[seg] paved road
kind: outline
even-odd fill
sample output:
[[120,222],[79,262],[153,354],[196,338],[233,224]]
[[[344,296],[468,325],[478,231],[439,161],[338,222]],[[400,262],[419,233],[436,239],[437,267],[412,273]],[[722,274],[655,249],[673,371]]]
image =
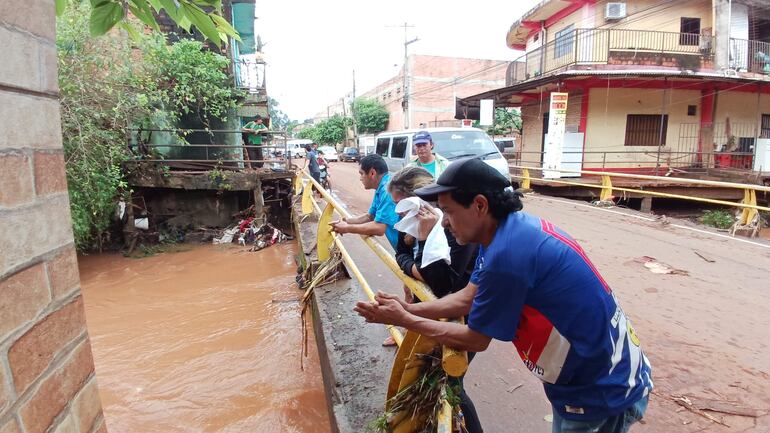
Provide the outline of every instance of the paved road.
[[[525,197],[525,211],[550,220],[576,238],[613,289],[625,311],[632,320],[652,365],[655,388],[644,424],[634,427],[633,432],[770,432],[770,277],[770,243],[729,237],[688,222],[621,209],[599,209],[582,202],[530,195]],[[487,432],[550,432],[550,424],[544,417],[551,412],[539,383],[519,361],[511,344],[496,342],[488,351],[478,355],[472,364],[465,384],[476,405]],[[334,193],[356,214],[367,211],[373,192],[362,190],[357,173],[357,164],[336,162],[331,168]],[[401,293],[401,285],[358,238],[346,236],[345,241],[372,286],[395,293]],[[720,411],[708,411],[705,416],[680,407],[674,400],[683,396],[701,407],[709,406]],[[673,273],[654,273],[655,263],[674,269]],[[737,416],[722,412],[750,412],[755,409],[758,416]],[[708,420],[707,415],[727,425]]]

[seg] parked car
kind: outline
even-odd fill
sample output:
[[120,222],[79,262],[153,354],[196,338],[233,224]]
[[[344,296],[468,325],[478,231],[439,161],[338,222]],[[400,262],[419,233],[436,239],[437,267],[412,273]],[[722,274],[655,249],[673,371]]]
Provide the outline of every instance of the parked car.
[[349,161],[355,162],[360,160],[361,156],[359,150],[354,147],[346,147],[340,155],[340,161],[344,162]]
[[501,153],[506,154],[515,154],[516,149],[515,146],[515,138],[511,137],[501,137],[494,139],[494,141]]
[[318,149],[319,151],[323,152],[324,156],[325,159],[330,162],[334,161],[335,162],[339,161],[339,158],[337,152],[335,148],[331,146],[319,146]]
[[481,129],[466,127],[447,127],[441,128],[412,129],[394,132],[387,132],[377,135],[375,143],[375,152],[385,159],[391,172],[398,171],[416,157],[412,142],[413,134],[423,130],[430,133],[434,144],[434,152],[451,161],[464,158],[476,157],[481,159],[504,175],[508,179],[510,179],[508,163],[490,137]]

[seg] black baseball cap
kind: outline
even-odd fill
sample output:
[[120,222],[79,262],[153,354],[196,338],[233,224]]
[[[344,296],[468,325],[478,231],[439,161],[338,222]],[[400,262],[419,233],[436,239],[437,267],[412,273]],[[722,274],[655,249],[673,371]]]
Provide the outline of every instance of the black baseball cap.
[[473,193],[477,192],[501,190],[511,186],[510,181],[495,169],[481,160],[476,158],[469,158],[455,161],[448,166],[439,177],[436,182],[419,189],[415,190],[415,194],[426,201],[437,201],[438,194],[458,189]]

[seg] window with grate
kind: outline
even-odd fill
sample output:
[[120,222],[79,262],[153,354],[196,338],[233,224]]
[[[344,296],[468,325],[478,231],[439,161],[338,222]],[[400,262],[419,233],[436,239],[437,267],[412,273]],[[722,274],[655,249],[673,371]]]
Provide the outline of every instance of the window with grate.
[[554,48],[554,58],[557,59],[572,53],[573,51],[574,40],[575,34],[574,29],[574,25],[569,25],[569,26],[560,31],[556,33],[555,37]]
[[406,149],[408,141],[408,137],[394,137],[391,149],[391,158],[403,158],[406,153]]
[[382,138],[378,138],[377,141],[375,152],[377,154],[384,157],[387,156],[389,146],[390,142],[390,138],[388,137],[384,137]]
[[700,18],[686,18],[682,17],[680,25],[680,39],[679,44],[686,46],[699,46],[699,36],[701,29],[701,22]]
[[766,114],[762,114],[761,125],[761,131],[760,138],[770,138],[770,115]]
[[665,145],[666,141],[668,119],[668,115],[628,115],[627,118],[625,140],[625,146],[652,146]]

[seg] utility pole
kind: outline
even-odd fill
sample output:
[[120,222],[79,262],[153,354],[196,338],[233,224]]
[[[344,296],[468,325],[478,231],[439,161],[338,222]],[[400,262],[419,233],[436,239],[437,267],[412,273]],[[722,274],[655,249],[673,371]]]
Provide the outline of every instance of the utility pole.
[[407,64],[408,62],[408,45],[418,41],[420,38],[415,38],[411,40],[408,40],[408,28],[416,27],[406,22],[402,25],[392,27],[404,27],[404,59],[402,75],[403,75],[403,95],[402,106],[404,113],[404,129],[408,129],[410,121],[409,110],[409,97],[410,93],[409,89],[408,68]]
[[356,115],[356,110],[355,106],[356,96],[355,74],[355,70],[352,71],[353,80],[351,109],[351,113],[353,120],[353,131],[354,147],[358,148],[358,133]]
[[[343,121],[347,116],[347,111],[346,106],[345,97],[341,97],[341,102],[343,113]],[[345,124],[344,127],[345,136],[343,148],[344,149],[348,143],[349,139],[348,132],[348,128]]]

